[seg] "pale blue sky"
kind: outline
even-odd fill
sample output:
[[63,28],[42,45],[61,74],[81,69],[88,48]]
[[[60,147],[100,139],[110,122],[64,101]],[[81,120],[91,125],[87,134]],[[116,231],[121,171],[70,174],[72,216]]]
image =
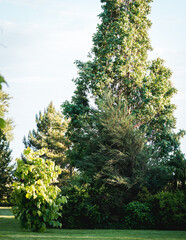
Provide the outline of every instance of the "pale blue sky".
[[[74,90],[74,86],[72,79],[77,76],[75,64],[73,64],[76,59],[86,60],[86,57],[92,46],[92,36],[96,30],[96,26],[99,20],[97,16],[101,11],[101,4],[99,0],[0,0],[0,72],[5,78],[9,85],[5,90],[13,97],[10,104],[10,115],[14,120],[16,126],[14,132],[14,140],[11,145],[14,158],[19,157],[24,147],[22,143],[23,136],[35,127],[35,114],[44,110],[52,99],[56,109],[60,109],[60,105],[67,99],[70,100]],[[151,55],[152,58],[160,57],[166,60],[166,65],[172,69],[173,73],[172,79],[174,86],[178,89],[178,93],[173,100],[177,107],[176,113],[178,129],[182,128],[186,129],[186,86],[185,82],[186,76],[186,31],[186,17],[185,13],[186,5],[186,0],[154,0],[150,17],[153,23],[150,33],[151,40],[154,51]],[[186,154],[186,137],[182,142],[182,149]]]

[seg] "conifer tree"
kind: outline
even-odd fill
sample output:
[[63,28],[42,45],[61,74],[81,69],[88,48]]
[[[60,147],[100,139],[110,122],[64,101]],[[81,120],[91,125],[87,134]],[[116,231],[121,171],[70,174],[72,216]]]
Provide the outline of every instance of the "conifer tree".
[[9,105],[10,96],[2,89],[2,84],[7,84],[3,77],[0,74],[0,202],[3,204],[7,204],[9,201],[10,194],[12,182],[12,173],[13,167],[11,164],[11,159],[12,161],[11,155],[11,151],[9,145],[9,141],[13,139],[13,135],[12,133],[13,127],[13,123],[12,119],[8,118],[7,116]]
[[103,12],[99,15],[101,22],[97,27],[97,31],[93,37],[93,47],[89,55],[89,60],[86,62],[77,61],[76,63],[79,70],[79,77],[75,79],[76,89],[71,102],[66,101],[63,105],[64,114],[71,119],[68,132],[73,145],[71,153],[71,158],[75,166],[79,166],[83,156],[87,138],[85,129],[90,128],[94,128],[93,115],[94,113],[92,105],[97,107],[97,102],[108,89],[116,99],[116,105],[119,97],[123,103],[127,103],[129,110],[135,115],[137,123],[136,127],[140,127],[144,131],[151,154],[149,161],[149,165],[170,164],[170,162],[183,162],[184,157],[180,149],[180,139],[184,134],[184,130],[178,133],[174,133],[176,122],[174,115],[175,105],[170,102],[176,91],[170,79],[172,74],[170,69],[164,66],[164,60],[159,58],[151,61],[148,60],[148,52],[152,49],[148,33],[151,23],[148,17],[151,8],[150,4],[153,0],[101,0]]
[[9,147],[9,143],[6,138],[5,134],[3,132],[1,128],[0,130],[0,202],[1,204],[6,203],[7,203],[9,196],[10,198],[10,193],[12,181],[12,170],[13,166],[11,166],[11,159],[12,161],[11,155],[11,151]]
[[36,115],[36,123],[37,129],[29,132],[27,139],[24,136],[23,142],[26,148],[29,147],[33,150],[36,151],[41,149],[45,149],[45,158],[53,161],[63,169],[62,175],[60,177],[64,179],[70,174],[71,169],[65,153],[68,149],[70,147],[70,143],[68,139],[65,135],[67,129],[68,123],[63,117],[61,113],[56,111],[54,107],[52,101],[47,108],[43,113],[39,112],[39,115]]
[[125,189],[129,189],[136,184],[136,178],[139,182],[140,176],[143,175],[146,168],[146,164],[144,150],[145,140],[144,135],[139,128],[136,127],[136,120],[134,115],[132,115],[127,105],[123,105],[120,100],[115,105],[115,98],[108,93],[98,103],[99,110],[95,110],[94,117],[94,128],[86,128],[86,135],[88,140],[85,145],[82,161],[78,163],[77,167],[81,169],[90,176],[94,174],[94,178],[108,184],[106,185],[113,184],[114,186],[121,185],[125,186]]

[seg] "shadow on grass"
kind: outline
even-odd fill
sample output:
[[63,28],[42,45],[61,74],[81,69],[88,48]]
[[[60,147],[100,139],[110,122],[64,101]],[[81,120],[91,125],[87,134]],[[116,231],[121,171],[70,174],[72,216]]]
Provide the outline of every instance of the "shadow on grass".
[[15,219],[11,211],[11,208],[0,207],[0,239],[3,240],[53,240],[51,239],[58,240],[63,239],[72,240],[76,239],[89,240],[94,240],[92,239],[101,240],[112,240],[116,239],[142,240],[186,240],[186,232],[182,231],[147,231],[139,230],[141,231],[123,230],[83,230],[53,229],[49,229],[44,233],[35,233],[21,228],[18,220]]

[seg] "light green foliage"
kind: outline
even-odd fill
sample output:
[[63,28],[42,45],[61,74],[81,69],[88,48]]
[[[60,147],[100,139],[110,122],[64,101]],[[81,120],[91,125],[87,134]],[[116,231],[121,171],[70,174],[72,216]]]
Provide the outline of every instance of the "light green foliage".
[[2,89],[2,83],[6,83],[3,77],[0,74],[0,128],[2,128],[4,133],[5,133],[6,137],[8,140],[12,140],[13,138],[12,129],[13,131],[13,123],[12,119],[6,117],[6,116],[8,112],[10,98],[9,94],[5,93]]
[[6,123],[4,119],[2,118],[0,118],[0,128],[4,128],[6,125]]
[[17,159],[17,167],[15,175],[18,180],[13,184],[13,188],[12,203],[14,204],[13,208],[13,212],[17,218],[19,218],[23,226],[30,229],[34,231],[44,232],[47,226],[61,227],[61,223],[57,221],[58,217],[62,215],[58,211],[62,209],[61,204],[66,202],[66,198],[64,196],[60,197],[59,195],[61,191],[58,187],[53,184],[57,182],[57,178],[61,171],[60,166],[55,166],[54,162],[50,160],[45,160],[39,156],[45,153],[41,150],[36,152],[31,151],[28,147],[24,152],[24,159]]
[[36,123],[37,129],[29,132],[27,140],[25,136],[23,142],[25,147],[29,147],[35,151],[42,149],[45,149],[45,152],[43,156],[45,159],[49,159],[53,161],[63,169],[63,173],[60,177],[61,181],[62,181],[69,177],[71,169],[70,166],[69,161],[66,156],[66,152],[70,146],[70,143],[68,139],[65,135],[68,125],[68,121],[65,120],[60,112],[57,112],[52,102],[51,102],[47,108],[43,113],[39,112],[39,115],[36,115]]

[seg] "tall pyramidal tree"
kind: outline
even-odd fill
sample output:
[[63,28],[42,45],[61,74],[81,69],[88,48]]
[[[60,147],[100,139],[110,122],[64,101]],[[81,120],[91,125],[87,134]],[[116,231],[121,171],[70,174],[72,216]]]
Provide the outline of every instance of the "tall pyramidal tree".
[[70,143],[68,139],[65,135],[67,129],[68,123],[63,117],[61,113],[56,110],[52,102],[51,102],[45,110],[44,113],[40,112],[39,111],[39,115],[36,115],[36,123],[37,129],[29,132],[28,137],[24,137],[23,142],[26,148],[29,147],[33,150],[36,151],[41,149],[45,149],[45,159],[49,159],[53,161],[63,169],[62,175],[59,177],[64,180],[71,174],[71,168],[68,160],[65,153],[68,149],[70,147]]
[[11,187],[13,179],[12,176],[13,166],[11,166],[12,157],[11,156],[11,152],[9,145],[9,141],[7,141],[6,137],[1,128],[0,131],[0,202],[1,204],[6,203],[8,203],[11,193]]
[[[93,115],[94,110],[92,106],[96,106],[99,99],[108,91],[115,97],[117,105],[117,98],[127,104],[131,113],[135,115],[137,123],[135,126],[145,131],[145,135],[151,154],[149,160],[149,164],[154,165],[165,164],[170,166],[176,176],[176,166],[183,170],[184,162],[184,156],[181,152],[180,147],[180,138],[185,132],[174,133],[176,123],[174,115],[175,105],[170,102],[176,91],[170,79],[172,74],[170,69],[164,66],[164,60],[159,58],[151,61],[148,60],[148,52],[152,50],[148,33],[151,26],[151,22],[148,18],[151,9],[150,4],[153,0],[101,0],[103,12],[99,15],[101,22],[97,27],[97,31],[93,37],[93,46],[87,62],[76,61],[79,72],[79,77],[75,79],[76,89],[71,101],[63,103],[64,114],[71,119],[69,126],[69,134],[70,138],[73,143],[73,148],[71,158],[74,165],[79,166],[78,162],[81,162],[88,139],[86,137],[86,129],[90,128],[94,128]],[[178,178],[183,180],[183,171],[179,171]]]

